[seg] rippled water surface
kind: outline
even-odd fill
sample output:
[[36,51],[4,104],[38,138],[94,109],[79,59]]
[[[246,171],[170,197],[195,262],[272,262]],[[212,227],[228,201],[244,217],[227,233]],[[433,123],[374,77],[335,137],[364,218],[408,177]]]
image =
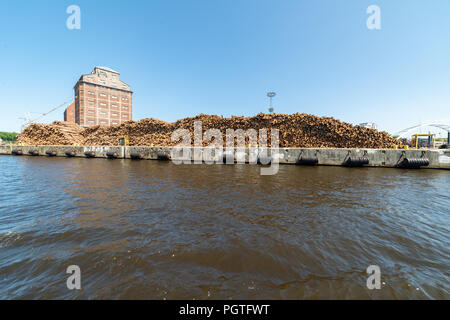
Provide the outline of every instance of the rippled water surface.
[[[450,299],[449,267],[450,263],[450,170],[404,170],[373,168],[315,167],[281,166],[278,174],[273,176],[259,176],[259,167],[254,165],[176,165],[164,162],[144,161],[0,156],[0,299],[32,298],[131,299],[375,299]],[[379,264],[382,274],[382,290],[366,289],[366,267]],[[68,290],[66,268],[74,264],[81,268],[81,290]]]

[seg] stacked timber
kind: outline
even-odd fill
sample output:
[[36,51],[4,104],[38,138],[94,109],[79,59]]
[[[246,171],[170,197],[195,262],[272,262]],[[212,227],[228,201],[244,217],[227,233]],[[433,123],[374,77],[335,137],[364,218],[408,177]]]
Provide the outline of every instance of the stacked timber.
[[56,121],[51,124],[31,124],[20,134],[18,136],[17,143],[25,145],[66,145],[81,144],[85,141],[82,135],[84,129],[76,124],[66,122]]
[[170,140],[171,135],[173,131],[173,124],[163,121],[155,119],[149,119],[148,118],[138,121],[128,121],[118,125],[108,126],[94,126],[86,129],[83,133],[85,145],[97,145],[101,146],[108,145],[118,145],[119,139],[125,136],[129,137],[130,141],[130,145],[167,145],[166,142]]
[[[319,117],[303,113],[289,114],[265,114],[261,113],[253,117],[233,116],[229,118],[224,118],[220,116],[200,114],[194,117],[185,118],[172,123],[154,119],[145,119],[138,121],[128,121],[118,125],[108,126],[96,126],[84,129],[74,124],[55,122],[49,125],[33,124],[26,128],[18,137],[18,142],[31,145],[50,144],[70,145],[77,144],[90,146],[97,145],[118,145],[121,137],[128,136],[132,146],[172,146],[178,143],[171,140],[172,133],[177,129],[187,129],[190,134],[192,144],[194,140],[194,123],[200,120],[203,133],[209,129],[217,129],[223,134],[223,143],[225,147],[225,135],[227,129],[241,129],[245,130],[254,129],[258,133],[260,129],[268,129],[268,146],[271,146],[270,135],[270,129],[279,129],[279,147],[327,148],[392,148],[396,146],[401,146],[401,142],[384,132],[345,123],[330,117]],[[210,142],[204,141],[203,145],[207,146]],[[251,142],[246,137],[246,143]]]

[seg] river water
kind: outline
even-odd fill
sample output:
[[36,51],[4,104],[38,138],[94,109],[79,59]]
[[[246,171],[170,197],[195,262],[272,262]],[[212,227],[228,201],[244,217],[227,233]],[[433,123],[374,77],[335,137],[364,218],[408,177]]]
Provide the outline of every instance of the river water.
[[[450,170],[409,170],[374,168],[306,167],[282,165],[277,175],[261,176],[257,165],[176,165],[170,162],[0,156],[0,299],[7,299],[340,299],[450,299],[450,195]],[[68,290],[66,267],[77,264],[81,271],[81,290]],[[381,289],[368,290],[366,268],[377,264],[381,270]]]

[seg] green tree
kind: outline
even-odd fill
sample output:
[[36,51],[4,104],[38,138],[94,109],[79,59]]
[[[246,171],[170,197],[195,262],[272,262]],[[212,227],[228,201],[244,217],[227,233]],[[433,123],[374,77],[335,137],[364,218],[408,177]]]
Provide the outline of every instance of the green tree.
[[2,139],[4,141],[12,141],[10,142],[16,141],[17,137],[18,134],[13,132],[0,132],[0,139]]

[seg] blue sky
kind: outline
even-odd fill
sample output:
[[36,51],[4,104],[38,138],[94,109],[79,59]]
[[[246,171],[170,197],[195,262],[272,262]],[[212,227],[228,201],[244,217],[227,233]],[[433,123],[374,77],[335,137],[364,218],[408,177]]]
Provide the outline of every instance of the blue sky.
[[[1,0],[0,5],[0,131],[19,131],[24,112],[43,113],[73,97],[73,87],[81,74],[89,73],[97,65],[110,67],[120,72],[122,80],[130,84],[134,93],[134,120],[149,117],[170,121],[200,113],[248,116],[267,111],[266,91],[277,91],[274,101],[275,111],[281,113],[304,112],[322,116],[329,116],[352,123],[375,122],[381,130],[392,132],[429,120],[450,119],[450,0],[369,0],[320,0],[310,1],[292,0],[226,0],[78,1],[21,1]],[[81,7],[81,30],[66,29],[66,8],[73,3]],[[381,8],[381,30],[368,30],[366,8],[373,3]],[[62,120],[63,109],[44,117],[41,122]]]

